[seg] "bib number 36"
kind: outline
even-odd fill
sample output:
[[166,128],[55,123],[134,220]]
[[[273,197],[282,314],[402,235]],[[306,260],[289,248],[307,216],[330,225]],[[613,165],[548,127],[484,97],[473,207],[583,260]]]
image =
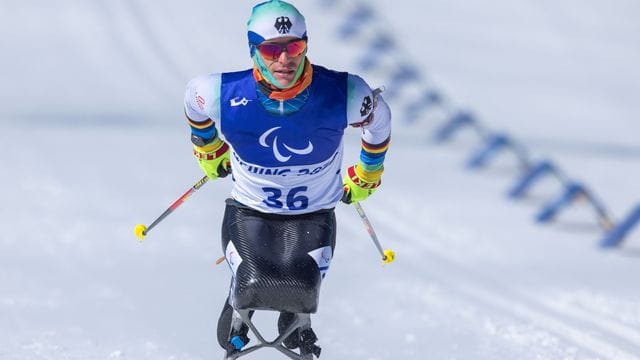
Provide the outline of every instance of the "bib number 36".
[[281,200],[286,200],[286,208],[290,210],[302,210],[307,208],[309,204],[309,198],[302,193],[308,190],[308,186],[301,186],[290,189],[285,198],[283,199],[282,189],[266,187],[261,189],[267,194],[267,198],[263,202],[268,206],[274,208],[285,208],[285,203]]

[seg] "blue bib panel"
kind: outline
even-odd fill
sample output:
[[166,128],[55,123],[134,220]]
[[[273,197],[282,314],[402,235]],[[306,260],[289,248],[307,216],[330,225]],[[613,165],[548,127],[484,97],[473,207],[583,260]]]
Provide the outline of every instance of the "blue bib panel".
[[309,87],[309,98],[299,111],[286,115],[273,114],[264,109],[257,95],[257,84],[253,76],[252,69],[244,71],[222,74],[220,104],[221,108],[220,123],[221,132],[239,158],[244,162],[265,167],[284,167],[317,164],[327,160],[334,156],[340,147],[344,131],[347,126],[347,73],[331,71],[323,67],[313,65],[313,80]]

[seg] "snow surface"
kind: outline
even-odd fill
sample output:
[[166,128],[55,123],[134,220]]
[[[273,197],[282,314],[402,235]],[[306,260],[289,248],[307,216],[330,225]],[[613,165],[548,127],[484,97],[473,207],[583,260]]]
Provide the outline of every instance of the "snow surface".
[[[489,129],[508,132],[529,150],[533,158],[551,158],[570,177],[583,181],[619,222],[640,200],[640,122],[640,70],[640,5],[634,1],[470,1],[452,0],[371,2],[377,17],[355,40],[340,39],[337,29],[358,3],[344,0],[300,1],[296,4],[306,14],[310,31],[310,59],[329,67],[361,73],[373,86],[388,84],[388,71],[402,61],[420,67],[424,80],[407,88],[392,104],[395,116],[394,135],[381,190],[363,204],[385,246],[396,250],[398,260],[384,268],[354,209],[340,204],[338,247],[322,291],[320,311],[312,319],[326,359],[640,359],[640,227],[630,234],[621,248],[607,252],[596,247],[603,234],[589,205],[577,202],[550,225],[535,225],[534,215],[561,190],[551,179],[537,185],[526,199],[512,202],[504,196],[519,174],[514,157],[504,153],[484,169],[472,172],[463,165],[480,143],[475,135],[465,131],[448,144],[436,145],[428,140],[444,120],[442,112],[430,111],[413,120],[403,116],[403,101],[417,95],[422,85],[436,88],[446,95],[453,109],[471,109]],[[136,223],[149,223],[202,175],[193,160],[181,106],[185,82],[198,74],[249,67],[244,24],[253,2],[105,0],[82,1],[4,0],[0,6],[0,45],[4,55],[0,61],[0,190],[0,353],[0,359],[207,359],[224,357],[215,340],[215,324],[230,281],[227,267],[214,265],[220,255],[219,234],[223,202],[230,190],[229,181],[210,182],[152,232],[141,245],[131,231]],[[367,39],[383,34],[393,37],[399,45],[381,72],[361,72],[356,65]],[[357,159],[359,133],[355,129],[348,133],[346,164]],[[276,352],[262,350],[245,359],[281,359]],[[258,324],[270,329],[273,314],[262,314]]]

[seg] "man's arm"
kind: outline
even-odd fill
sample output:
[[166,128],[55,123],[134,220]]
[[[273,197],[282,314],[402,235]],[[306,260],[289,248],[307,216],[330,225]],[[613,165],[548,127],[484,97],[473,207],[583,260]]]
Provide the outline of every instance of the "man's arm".
[[391,125],[391,112],[389,106],[380,95],[375,96],[368,85],[361,78],[350,74],[348,90],[348,104],[347,108],[349,125],[362,128],[362,146],[358,163],[348,168],[344,181],[345,185],[345,196],[342,200],[348,203],[355,201],[362,201],[372,194],[380,184],[380,180],[384,169],[384,160],[390,143]]
[[220,92],[221,74],[210,74],[195,78],[189,82],[186,88],[184,102],[184,112],[190,127],[192,135],[202,138],[205,142],[214,140],[217,136],[217,131],[215,125],[215,120],[220,120]]
[[220,119],[220,74],[211,74],[198,77],[189,82],[186,89],[184,103],[184,109],[185,115],[191,129],[191,140],[194,145],[193,154],[204,173],[212,179],[227,176],[230,170],[229,147],[218,135],[214,119]]

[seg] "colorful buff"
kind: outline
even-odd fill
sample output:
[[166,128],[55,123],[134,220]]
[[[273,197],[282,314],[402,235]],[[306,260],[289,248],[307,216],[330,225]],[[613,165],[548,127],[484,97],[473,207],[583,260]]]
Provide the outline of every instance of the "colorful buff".
[[287,89],[282,89],[276,88],[263,76],[261,71],[256,67],[254,67],[253,75],[260,88],[261,92],[265,94],[269,99],[278,100],[287,100],[292,99],[308,88],[312,81],[313,77],[313,69],[312,65],[308,59],[305,59],[303,69],[297,80],[293,82],[293,85]]

